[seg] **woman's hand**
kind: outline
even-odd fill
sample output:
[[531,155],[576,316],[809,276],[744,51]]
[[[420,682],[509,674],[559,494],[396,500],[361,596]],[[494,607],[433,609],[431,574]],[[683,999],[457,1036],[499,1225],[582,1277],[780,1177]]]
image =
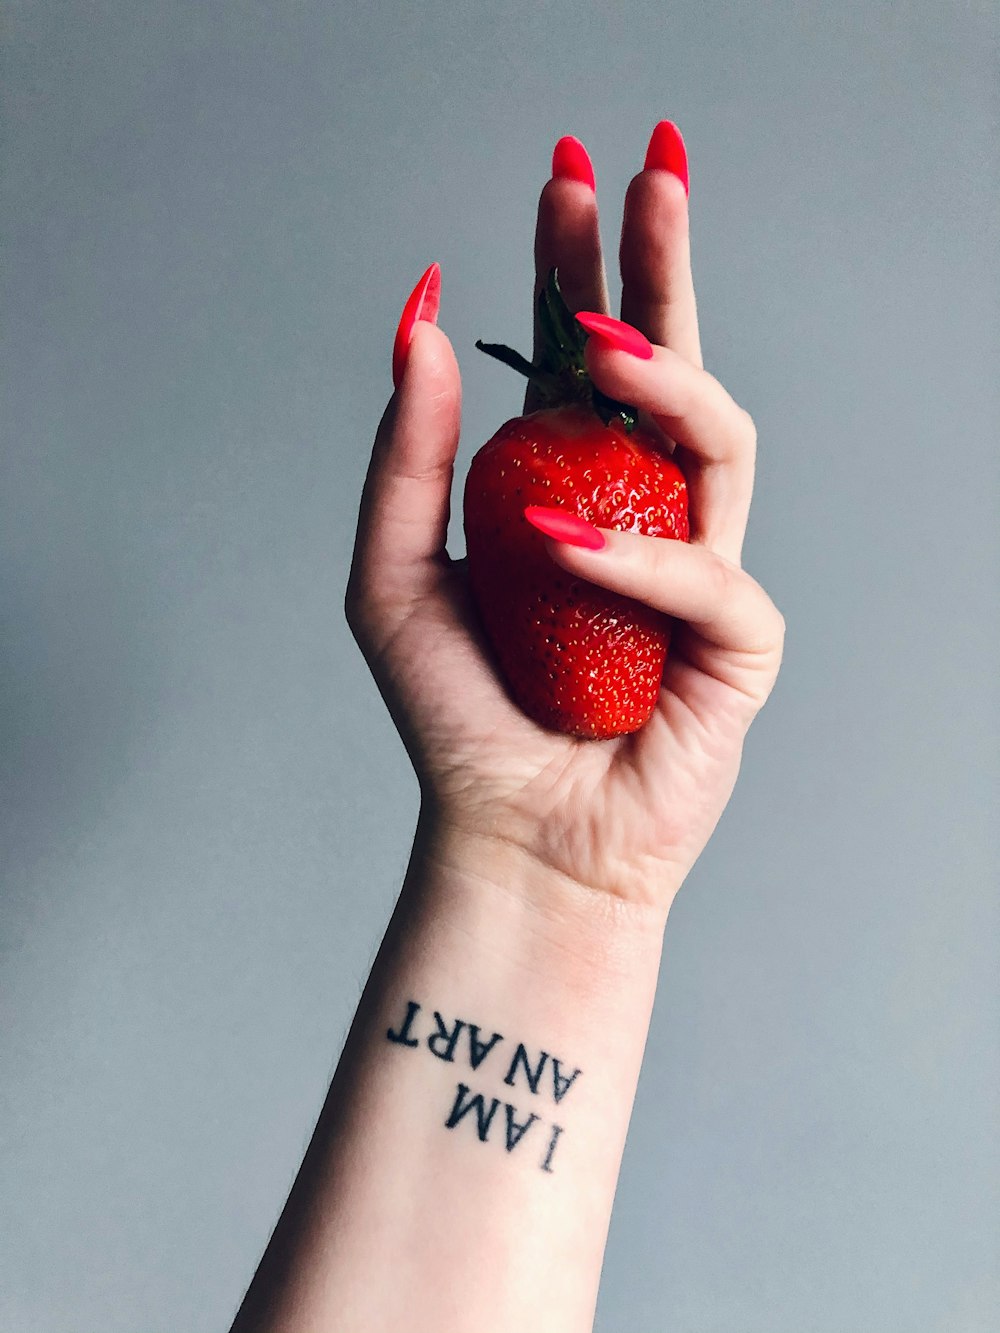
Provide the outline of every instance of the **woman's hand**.
[[[641,732],[605,741],[583,740],[542,730],[511,703],[478,625],[463,560],[449,559],[445,545],[460,420],[460,376],[450,342],[426,317],[414,325],[398,386],[378,431],[364,493],[346,605],[348,620],[415,766],[431,835],[431,854],[474,868],[487,848],[511,848],[574,882],[663,914],[715,826],[736,782],[744,735],[772,689],[781,659],[784,624],[772,601],[739,563],[753,485],[755,436],[752,420],[702,366],[689,252],[686,166],[677,132],[662,124],[654,133],[646,166],[627,191],[621,239],[622,317],[656,344],[654,357],[644,361],[592,336],[586,353],[589,372],[603,392],[638,406],[671,442],[689,484],[692,532],[691,544],[604,530],[606,545],[598,552],[547,540],[552,559],[577,576],[635,598],[682,622],[674,631],[657,709]],[[560,175],[547,182],[540,197],[536,238],[536,287],[555,266],[570,310],[608,311],[595,193],[585,180]],[[554,161],[566,161],[565,140]]]

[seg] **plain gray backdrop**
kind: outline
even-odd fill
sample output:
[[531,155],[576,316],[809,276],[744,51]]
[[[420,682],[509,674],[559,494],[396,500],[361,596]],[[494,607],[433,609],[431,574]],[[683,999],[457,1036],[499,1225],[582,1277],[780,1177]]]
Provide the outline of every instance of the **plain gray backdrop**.
[[997,11],[992,3],[694,2],[347,5],[343,0],[7,3],[4,76],[5,392],[0,558],[2,955],[0,959],[0,1325],[6,1333],[189,1333],[225,1329],[247,1285],[300,1160],[404,869],[418,804],[414,777],[341,615],[355,516],[372,435],[388,394],[390,344],[403,299],[432,258],[444,267],[442,321],[465,372],[465,428],[458,469],[519,403],[520,384],[472,348],[476,336],[527,345],[534,208],[558,136],[577,133],[593,153],[613,281],[622,195],[658,118],[678,121],[690,147],[694,254],[708,365],[758,419],[761,463],[745,561],[787,616],[789,645],[778,689],[751,733],[737,795],[671,913],[659,997],[612,1224],[597,1323],[603,1333],[998,1333],[1000,1216],[997,841],[998,624]]

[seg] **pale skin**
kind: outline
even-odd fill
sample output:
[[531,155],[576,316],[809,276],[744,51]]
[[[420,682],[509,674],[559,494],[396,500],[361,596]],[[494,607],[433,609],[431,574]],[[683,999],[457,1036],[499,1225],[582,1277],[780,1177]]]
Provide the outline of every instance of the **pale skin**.
[[[651,361],[588,342],[587,366],[602,391],[636,406],[674,447],[691,492],[691,544],[603,530],[607,545],[596,552],[545,539],[550,558],[574,574],[637,599],[678,620],[657,709],[642,732],[608,741],[581,740],[544,731],[521,713],[505,693],[468,601],[465,567],[444,550],[460,413],[460,374],[450,342],[438,327],[417,322],[402,380],[380,425],[364,492],[346,604],[348,620],[411,758],[420,783],[421,813],[407,878],[298,1178],[232,1332],[580,1333],[591,1328],[612,1202],[648,1027],[668,910],[733,792],[747,730],[772,690],[781,659],[784,623],[769,597],[740,564],[755,469],[753,422],[702,365],[689,251],[687,197],[677,177],[652,169],[635,176],[627,194],[620,249],[623,317],[656,345]],[[594,194],[584,183],[559,178],[541,191],[536,239],[536,275],[556,265],[570,309],[609,310]]]

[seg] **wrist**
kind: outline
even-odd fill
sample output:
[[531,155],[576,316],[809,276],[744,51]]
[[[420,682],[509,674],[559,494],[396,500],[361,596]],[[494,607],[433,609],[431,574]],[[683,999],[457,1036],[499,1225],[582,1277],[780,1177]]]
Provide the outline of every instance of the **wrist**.
[[418,834],[427,844],[448,843],[474,871],[500,862],[508,872],[504,881],[525,879],[529,893],[537,883],[554,886],[554,897],[580,898],[601,913],[613,902],[615,914],[662,934],[668,911],[706,839],[698,833],[704,819],[668,816],[663,808],[650,808],[646,819],[629,809],[630,797],[622,808],[616,795],[591,792],[587,801],[570,793],[531,795],[530,790],[484,790],[480,780],[470,780],[459,790],[440,795],[435,784],[421,782],[422,798]]
[[589,990],[604,985],[618,989],[626,982],[658,971],[668,907],[631,899],[585,885],[545,861],[524,845],[497,832],[488,835],[463,829],[421,814],[401,902],[434,899],[433,912],[458,924],[471,943],[515,954],[526,971],[560,976],[568,985],[578,984]]

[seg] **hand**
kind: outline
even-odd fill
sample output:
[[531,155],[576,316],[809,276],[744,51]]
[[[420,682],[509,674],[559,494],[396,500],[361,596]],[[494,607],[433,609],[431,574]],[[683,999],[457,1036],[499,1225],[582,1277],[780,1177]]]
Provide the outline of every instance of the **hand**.
[[[402,738],[420,781],[424,812],[441,846],[466,848],[470,861],[487,845],[512,847],[573,882],[664,913],[713,830],[735,786],[745,733],[773,687],[782,655],[784,621],[762,588],[740,566],[753,481],[755,442],[753,422],[702,365],[689,251],[686,170],[679,136],[661,124],[650,143],[650,165],[634,178],[627,192],[621,238],[622,316],[656,345],[652,360],[641,360],[592,336],[586,353],[589,372],[603,392],[638,406],[669,440],[690,487],[692,541],[685,543],[604,530],[605,547],[597,552],[547,540],[550,557],[570,572],[677,618],[657,709],[641,732],[607,741],[582,740],[542,730],[511,703],[478,627],[463,560],[450,559],[444,547],[460,419],[460,377],[447,337],[425,318],[415,324],[397,389],[379,427],[364,492],[346,604],[348,620]],[[557,176],[541,190],[536,235],[536,287],[555,266],[570,310],[608,311],[595,193],[585,180]]]

